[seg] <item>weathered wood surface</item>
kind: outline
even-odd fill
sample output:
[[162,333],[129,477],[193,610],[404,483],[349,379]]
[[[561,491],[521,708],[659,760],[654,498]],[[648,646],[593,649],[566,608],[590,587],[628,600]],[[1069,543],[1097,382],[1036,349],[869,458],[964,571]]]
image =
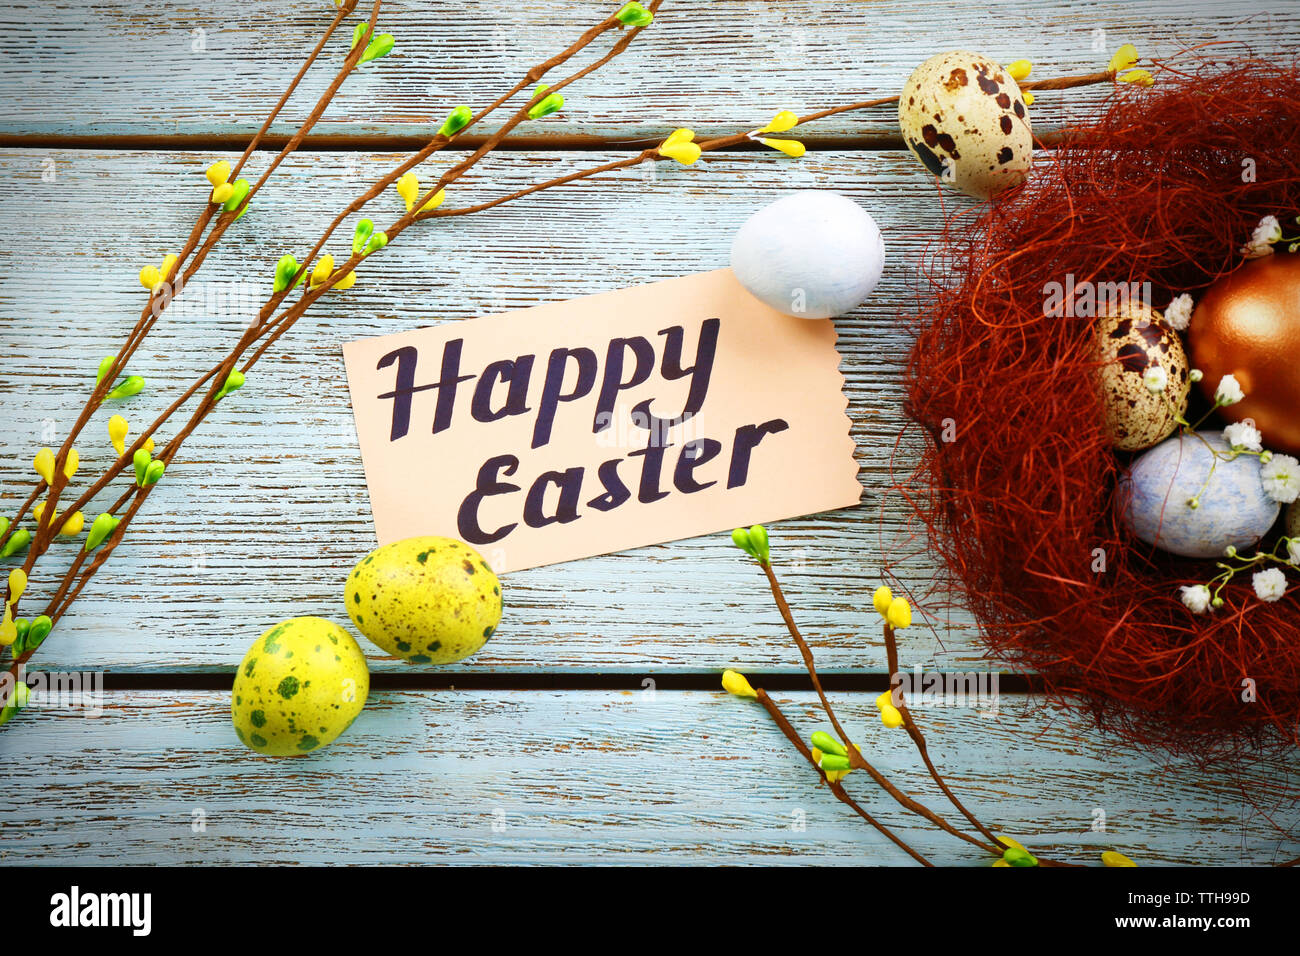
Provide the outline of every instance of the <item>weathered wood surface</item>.
[[[329,748],[307,757],[279,760],[251,756],[233,737],[227,694],[215,692],[138,692],[109,694],[102,718],[31,711],[4,734],[6,800],[0,810],[0,863],[403,863],[909,863],[907,857],[816,784],[816,777],[758,706],[720,693],[654,691],[375,693],[357,723]],[[1300,854],[1300,839],[1271,825],[1269,795],[1250,807],[1226,773],[1209,777],[1155,761],[1018,701],[993,718],[958,709],[920,712],[937,762],[958,794],[991,825],[1051,857],[1098,866],[1100,850],[1116,848],[1142,863],[1270,863]],[[904,789],[942,813],[948,808],[901,732],[887,732],[874,717],[870,695],[842,695],[842,715],[875,763]],[[976,867],[992,861],[976,848],[916,822],[861,774],[846,782],[865,807],[935,862]],[[780,698],[791,719],[807,733],[821,726],[811,694]],[[1287,773],[1287,767],[1270,764],[1250,768],[1252,779]]]
[[[625,56],[572,89],[567,110],[520,134],[647,143],[684,124],[703,132],[729,132],[763,123],[779,109],[811,110],[898,92],[914,66],[947,49],[974,49],[1004,61],[1029,57],[1043,77],[1100,70],[1121,43],[1135,42],[1146,56],[1170,56],[1198,44],[1229,41],[1213,55],[1272,54],[1300,31],[1300,6],[1290,3],[1267,5],[1254,0],[1149,0],[1145,3],[1032,0],[991,4],[982,0],[839,0],[667,0],[656,22]],[[0,136],[172,135],[233,136],[254,131],[333,15],[327,0],[254,0],[186,5],[169,11],[145,0],[89,4],[81,0],[8,3],[0,18],[8,44],[0,85]],[[398,38],[394,52],[349,81],[315,132],[330,137],[426,135],[456,103],[481,105],[609,12],[614,0],[527,0],[507,3],[394,0],[384,5],[379,27]],[[858,141],[897,136],[889,109],[868,114],[849,114],[818,123],[815,136]],[[1041,130],[1058,126],[1102,94],[1096,91],[1042,95],[1031,112]],[[289,133],[322,91],[334,70],[323,68],[310,75],[274,132]],[[358,11],[328,49],[323,66],[342,60]]]
[[[914,299],[911,265],[938,228],[942,211],[925,171],[900,152],[818,152],[796,162],[771,154],[729,154],[683,169],[636,170],[541,194],[478,216],[436,222],[408,233],[367,264],[354,288],[310,314],[192,439],[130,534],[41,653],[49,665],[135,670],[233,669],[254,637],[279,619],[303,613],[345,619],[341,581],[375,542],[340,354],[346,340],[568,298],[725,266],[732,232],[752,211],[791,189],[835,186],[873,210],[885,233],[891,262],[876,295],[837,326],[866,495],[859,508],[782,523],[774,529],[792,599],[827,669],[884,669],[870,597],[883,556],[920,551],[900,566],[904,580],[924,589],[937,573],[889,489],[894,442],[904,425],[899,378],[908,338],[900,316]],[[10,508],[29,487],[31,457],[41,445],[61,440],[82,404],[100,357],[114,350],[136,318],[144,295],[133,273],[169,250],[203,203],[207,155],[73,151],[52,152],[56,180],[42,181],[41,154],[20,150],[0,153],[8,187],[0,203],[5,262],[0,282],[8,370],[0,383],[7,427],[0,436],[0,501]],[[800,668],[758,572],[720,535],[508,575],[506,619],[470,669],[655,673],[667,670]],[[324,153],[298,156],[204,266],[205,286],[192,285],[158,326],[131,368],[151,385],[119,409],[133,421],[148,421],[238,338],[243,319],[206,306],[210,296],[250,279],[267,295],[275,261],[286,252],[302,253],[343,203],[397,159],[389,155]],[[612,153],[510,153],[492,159],[485,174],[453,192],[449,202],[468,201],[607,160]],[[939,627],[942,644],[922,629],[911,632],[906,660],[965,666],[977,652],[961,631]],[[84,476],[112,458],[104,424],[115,409],[103,409],[80,442]],[[373,204],[373,218],[397,217],[402,200],[392,194]],[[375,667],[409,671],[413,665],[385,659],[369,643]],[[49,573],[32,578],[29,608],[51,581]],[[55,545],[52,568],[69,561],[73,544]],[[122,209],[138,210],[139,228],[123,227]]]
[[[137,675],[229,671],[261,630],[288,615],[318,614],[345,621],[339,587],[351,564],[374,544],[338,349],[343,340],[593,293],[724,265],[731,234],[750,212],[791,188],[835,188],[863,202],[884,228],[892,259],[879,292],[838,327],[866,497],[858,509],[781,523],[773,531],[796,610],[826,671],[882,672],[869,598],[883,560],[896,559],[903,582],[924,593],[937,575],[888,490],[891,449],[902,425],[900,379],[915,261],[959,199],[942,197],[906,154],[890,149],[892,114],[888,109],[819,123],[812,153],[796,164],[767,153],[710,158],[689,170],[636,171],[540,196],[484,216],[411,233],[367,265],[356,287],[309,318],[197,435],[122,547],[40,653],[40,667]],[[103,718],[33,711],[2,733],[1,862],[903,862],[903,856],[824,793],[760,710],[716,692],[630,690],[377,692],[350,733],[322,753],[285,762],[255,758],[235,743],[222,691],[165,690],[110,693]],[[31,454],[65,434],[102,356],[115,348],[143,302],[134,273],[178,245],[203,200],[202,168],[255,128],[330,15],[330,5],[266,0],[165,9],[135,0],[10,4],[0,15],[9,41],[0,86],[0,175],[0,506],[7,512],[29,487]],[[917,62],[958,46],[1035,62],[1035,77],[1096,69],[1126,40],[1158,56],[1217,40],[1214,56],[1294,56],[1300,6],[1254,2],[1014,2],[669,0],[658,22],[625,59],[574,88],[568,105],[455,189],[451,201],[483,197],[604,160],[687,122],[705,135],[759,124],[780,108],[809,109],[897,90]],[[1161,762],[1005,693],[999,720],[953,710],[922,715],[939,763],[982,815],[1035,848],[1085,862],[1112,844],[1144,863],[1271,862],[1298,854],[1294,806],[1257,785],[1294,786],[1295,760],[1252,765],[1249,805],[1231,775]],[[398,35],[397,53],[349,82],[319,128],[316,146],[293,159],[205,269],[205,294],[251,278],[265,293],[276,257],[303,249],[327,219],[457,102],[479,104],[611,6],[567,0],[506,5],[413,1],[391,3],[380,26]],[[507,576],[507,619],[484,653],[459,668],[477,674],[607,675],[610,686],[635,688],[668,674],[722,669],[798,673],[799,664],[756,572],[718,535]],[[152,386],[122,410],[140,422],[242,327],[238,309],[175,310],[136,360]],[[912,790],[942,805],[903,737],[880,728],[868,694],[839,694],[852,733]],[[980,652],[957,612],[952,629],[908,631],[902,663],[974,669]],[[923,828],[852,777],[854,791],[938,862],[979,865],[978,851]],[[1086,111],[1103,91],[1043,94],[1032,110],[1040,132]],[[81,444],[84,475],[109,458],[102,414]],[[308,81],[288,115],[300,116],[323,86],[323,71]],[[820,726],[807,694],[790,711],[805,733]],[[418,673],[372,653],[373,670]],[[29,607],[51,582],[36,577]]]

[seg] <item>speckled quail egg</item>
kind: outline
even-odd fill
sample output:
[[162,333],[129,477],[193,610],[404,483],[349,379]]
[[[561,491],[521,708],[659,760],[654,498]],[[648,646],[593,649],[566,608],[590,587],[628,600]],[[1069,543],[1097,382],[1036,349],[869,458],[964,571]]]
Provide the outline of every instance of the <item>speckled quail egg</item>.
[[345,603],[353,622],[366,637],[392,655],[417,664],[440,664],[458,661],[478,651],[493,634],[501,618],[503,604],[499,579],[479,553],[471,546],[455,539],[437,536],[420,536],[393,542],[377,548],[356,565],[345,583]]
[[346,730],[364,707],[369,687],[369,676],[364,656],[353,637],[336,623],[317,617],[297,617],[271,627],[250,647],[236,674],[231,697],[232,719],[238,739],[251,749],[270,756],[302,755],[327,745]]
[[900,129],[909,149],[930,172],[968,194],[984,200],[1025,180],[1031,167],[1033,145],[1031,127],[1026,105],[1017,83],[1002,66],[985,56],[965,50],[935,55],[916,68],[905,85],[899,100]]
[[[1186,412],[1190,387],[1190,366],[1178,334],[1164,324],[1160,312],[1145,306],[1130,304],[1107,309],[1097,320],[1095,332],[1099,360],[1103,363],[1100,375],[1107,430],[1115,447],[1120,450],[1133,451],[1151,447],[1170,435],[1177,426],[1177,418]],[[1163,380],[1162,388],[1151,390]]]

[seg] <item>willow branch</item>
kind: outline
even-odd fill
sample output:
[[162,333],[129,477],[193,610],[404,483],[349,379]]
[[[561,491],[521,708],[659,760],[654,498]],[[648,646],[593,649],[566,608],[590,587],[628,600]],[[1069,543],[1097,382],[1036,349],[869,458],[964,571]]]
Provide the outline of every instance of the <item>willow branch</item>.
[[758,701],[767,711],[782,732],[813,767],[831,791],[839,800],[852,808],[858,815],[924,866],[933,866],[928,860],[898,836],[889,828],[877,820],[856,802],[847,792],[839,782],[830,780],[817,764],[810,750],[777,705],[763,689],[756,687],[755,692]]

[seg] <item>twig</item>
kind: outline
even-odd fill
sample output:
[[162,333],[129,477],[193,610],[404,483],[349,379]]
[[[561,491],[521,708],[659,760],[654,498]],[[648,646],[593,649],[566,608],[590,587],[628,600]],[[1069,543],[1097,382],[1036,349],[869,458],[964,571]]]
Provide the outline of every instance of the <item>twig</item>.
[[830,780],[817,764],[810,750],[777,705],[763,689],[755,688],[756,698],[769,714],[787,738],[814,768],[837,798],[849,806],[867,822],[923,865],[932,866],[929,861],[886,826],[878,821],[855,801],[845,790],[839,782]]

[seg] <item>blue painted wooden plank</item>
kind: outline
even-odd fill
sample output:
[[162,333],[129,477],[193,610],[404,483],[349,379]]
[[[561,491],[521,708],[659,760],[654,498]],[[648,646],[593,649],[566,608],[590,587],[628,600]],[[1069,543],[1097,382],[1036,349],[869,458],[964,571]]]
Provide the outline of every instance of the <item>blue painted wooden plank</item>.
[[[746,0],[668,0],[656,22],[623,58],[573,88],[566,111],[535,126],[542,135],[611,137],[631,141],[654,140],[680,124],[705,132],[733,132],[738,124],[759,125],[780,108],[807,110],[898,92],[912,68],[934,53],[962,47],[1006,61],[1028,56],[1043,76],[1094,71],[1124,42],[1136,42],[1145,54],[1168,56],[1195,44],[1230,41],[1217,55],[1239,57],[1247,48],[1267,57],[1300,29],[1300,9],[1286,3],[1266,12],[1257,0],[1188,3],[1183,0],[1151,0],[1138,6],[1119,1],[1028,0],[994,6],[980,0],[951,0],[940,7],[924,0],[792,0],[756,4]],[[0,17],[9,48],[0,80],[0,135],[248,134],[256,129],[333,14],[330,3],[245,0],[238,5],[204,0],[168,15],[146,0],[112,0],[88,6],[81,0],[7,4]],[[396,51],[347,83],[316,132],[337,137],[428,132],[458,102],[481,105],[617,5],[616,1],[560,0],[468,4],[446,0],[396,0],[385,5],[379,27],[397,35]],[[889,110],[870,115],[848,114],[817,124],[816,135],[846,138],[897,133]],[[1100,91],[1042,95],[1032,111],[1041,129],[1058,126],[1100,96]],[[305,114],[333,73],[314,72],[291,103],[291,117]],[[344,55],[355,14],[328,53],[335,63]],[[273,133],[297,128],[295,120],[278,123]]]
[[[221,692],[113,692],[100,718],[50,712],[27,712],[0,735],[3,752],[0,862],[25,864],[222,863],[513,863],[900,864],[908,859],[828,794],[758,706],[718,692],[416,692],[375,694],[356,724],[332,746],[310,756],[272,761],[242,749],[229,726],[229,697]],[[996,720],[957,708],[919,712],[936,761],[971,809],[997,829],[1054,858],[1096,865],[1101,849],[1117,848],[1142,864],[1272,862],[1300,854],[1293,806],[1275,806],[1276,792],[1257,788],[1258,807],[1243,806],[1236,783],[1226,771],[1209,774],[1128,750],[1048,711],[1004,698]],[[870,758],[900,786],[940,812],[944,802],[901,732],[887,732],[875,717],[870,695],[837,695],[842,717]],[[937,863],[976,867],[990,862],[979,850],[915,821],[859,773],[846,783],[869,810]],[[1247,785],[1267,788],[1288,779],[1294,769],[1278,761],[1249,766]],[[810,694],[782,703],[803,733],[823,727]]]

